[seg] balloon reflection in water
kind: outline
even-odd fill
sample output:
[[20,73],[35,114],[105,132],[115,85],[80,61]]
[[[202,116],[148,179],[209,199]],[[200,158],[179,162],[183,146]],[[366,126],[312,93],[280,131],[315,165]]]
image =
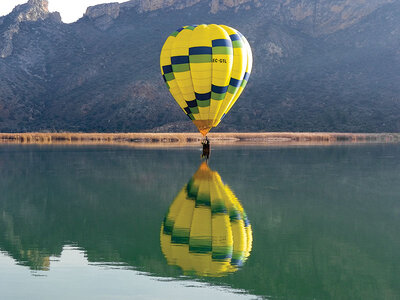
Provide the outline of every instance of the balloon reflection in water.
[[195,275],[217,277],[223,276],[236,271],[249,256],[252,245],[252,229],[245,212],[238,200],[230,188],[222,182],[221,178],[217,172],[211,170],[204,161],[191,179],[178,194],[171,205],[161,227],[160,240],[162,251],[169,265],[179,266],[185,275]]

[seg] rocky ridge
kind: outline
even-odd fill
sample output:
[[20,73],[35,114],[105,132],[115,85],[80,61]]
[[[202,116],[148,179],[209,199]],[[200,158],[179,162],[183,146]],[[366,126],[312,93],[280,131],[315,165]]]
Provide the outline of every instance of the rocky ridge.
[[119,9],[130,9],[134,8],[139,13],[151,12],[161,10],[180,10],[190,8],[201,3],[209,8],[208,13],[215,14],[228,11],[232,9],[237,13],[243,10],[251,10],[256,11],[261,10],[264,16],[273,19],[286,22],[288,24],[301,23],[307,32],[314,35],[319,35],[331,33],[340,30],[344,29],[354,24],[384,4],[393,3],[395,0],[338,0],[334,1],[326,0],[304,0],[300,1],[288,0],[272,0],[268,1],[256,0],[148,0],[132,0],[121,4],[117,3],[103,4],[89,7],[86,14],[90,16],[95,12],[96,17],[100,15],[107,15],[114,19],[119,13]]
[[108,4],[103,4],[95,6],[88,7],[86,13],[83,15],[85,16],[92,20],[96,26],[97,27],[102,30],[106,30],[107,29],[112,25],[113,21],[114,20],[119,16],[120,8],[120,4],[118,3],[106,3]]
[[52,20],[57,22],[61,22],[61,17],[58,12],[54,13],[49,13],[47,0],[30,0],[25,4],[19,5],[15,7],[13,11],[7,16],[0,19],[1,24],[5,22],[9,23],[5,31],[2,32],[2,36],[3,38],[0,45],[0,57],[5,58],[11,55],[13,50],[13,36],[19,32],[20,28],[20,24],[23,22],[35,22],[39,20],[44,20],[48,18],[52,18]]

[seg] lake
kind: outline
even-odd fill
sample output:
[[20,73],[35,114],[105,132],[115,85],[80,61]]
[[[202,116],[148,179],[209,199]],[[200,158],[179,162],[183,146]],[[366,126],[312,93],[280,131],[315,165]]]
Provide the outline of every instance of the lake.
[[221,147],[213,149],[208,165],[201,161],[199,148],[136,149],[128,147],[98,146],[52,146],[0,145],[0,299],[400,299],[400,144],[379,145],[360,145],[289,147]]

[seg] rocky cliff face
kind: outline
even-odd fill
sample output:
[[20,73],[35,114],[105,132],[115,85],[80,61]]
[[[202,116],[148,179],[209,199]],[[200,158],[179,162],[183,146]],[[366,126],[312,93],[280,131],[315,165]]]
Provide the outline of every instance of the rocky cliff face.
[[255,61],[249,84],[244,93],[217,130],[371,131],[400,131],[400,88],[398,84],[400,77],[400,4],[389,0],[304,0],[300,1],[284,0],[134,0],[123,3],[109,3],[88,8],[83,18],[72,24],[62,24],[58,13],[48,13],[46,0],[31,0],[26,4],[17,6],[11,14],[0,18],[0,131],[60,130],[95,131],[195,130],[188,122],[170,96],[160,76],[158,63],[160,50],[168,34],[184,24],[217,23],[227,24],[240,30],[248,39],[252,47]]
[[33,21],[42,20],[48,17],[49,13],[48,8],[48,1],[46,0],[30,0],[25,4],[19,5],[15,7],[11,14],[15,16],[15,20],[20,22],[25,21]]
[[121,4],[117,3],[104,4],[88,8],[87,15],[96,19],[100,16],[109,16],[112,20],[117,17],[120,9],[134,9],[140,13],[157,11],[162,10],[179,10],[188,9],[201,3],[207,9],[209,14],[217,14],[222,12],[239,13],[242,11],[251,10],[268,18],[278,21],[282,21],[292,25],[297,24],[301,24],[304,30],[309,34],[318,35],[330,33],[346,28],[354,24],[384,4],[393,3],[394,0],[337,0],[333,1],[329,0],[271,0],[267,1],[257,0],[207,0],[203,1],[199,0],[132,0]]
[[139,12],[146,12],[170,9],[178,10],[187,9],[199,4],[201,2],[203,6],[207,7],[209,13],[214,14],[228,11],[231,13],[233,8],[235,13],[239,13],[244,10],[251,10],[254,12],[261,12],[264,17],[270,18],[279,21],[283,21],[290,24],[301,23],[306,31],[313,34],[318,35],[334,32],[348,27],[357,22],[384,4],[393,3],[394,0],[303,0],[271,0],[267,1],[257,0],[208,0],[204,1],[196,0],[133,0],[117,5],[123,8],[134,8]]
[[107,29],[113,24],[113,20],[115,20],[119,15],[120,10],[120,6],[119,3],[108,3],[110,4],[105,4],[89,7],[88,8],[84,16],[88,17],[88,18],[94,22],[95,26],[102,30],[106,30]]
[[2,31],[2,36],[3,38],[0,45],[0,57],[3,58],[7,57],[12,54],[13,48],[13,36],[19,32],[21,23],[26,22],[35,22],[40,20],[44,20],[50,18],[55,22],[61,22],[61,18],[59,13],[49,13],[48,8],[48,0],[29,0],[28,3],[16,6],[12,12],[8,16],[1,18],[1,25],[5,26],[4,31]]
[[385,4],[393,2],[393,0],[337,0],[333,1],[327,0],[303,0],[299,1],[289,0],[284,1],[275,1],[277,16],[284,19],[290,24],[298,22],[302,24],[305,31],[313,35],[321,35],[330,33],[347,28],[356,23],[369,14],[381,6]]

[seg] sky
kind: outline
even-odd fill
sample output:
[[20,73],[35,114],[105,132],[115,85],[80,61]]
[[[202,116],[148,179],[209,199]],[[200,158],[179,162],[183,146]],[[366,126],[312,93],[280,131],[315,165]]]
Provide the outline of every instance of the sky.
[[[85,12],[87,7],[99,4],[113,2],[125,2],[128,0],[64,0],[48,0],[49,4],[49,11],[53,12],[56,11],[60,12],[62,19],[63,23],[69,23],[74,22],[80,18]],[[22,4],[28,2],[28,0],[0,0],[0,16],[6,15],[11,12],[13,8],[17,5]]]

